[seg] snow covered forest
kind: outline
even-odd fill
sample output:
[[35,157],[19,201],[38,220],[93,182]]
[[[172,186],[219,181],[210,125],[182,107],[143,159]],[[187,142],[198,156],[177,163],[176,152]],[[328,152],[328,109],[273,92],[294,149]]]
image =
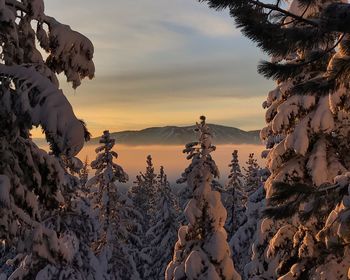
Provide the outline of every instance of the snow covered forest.
[[[271,60],[259,63],[258,70],[264,77],[275,80],[276,87],[269,92],[263,106],[266,110],[265,125],[260,135],[266,147],[261,156],[267,159],[266,167],[258,165],[256,157],[252,152],[241,169],[238,151],[232,146],[232,161],[227,163],[230,172],[225,184],[218,183],[220,172],[215,162],[215,143],[205,116],[201,116],[195,127],[196,142],[184,143],[183,153],[189,163],[177,182],[182,187],[175,190],[168,180],[165,166],[155,171],[151,155],[145,159],[145,167],[136,178],[129,178],[126,170],[118,164],[117,142],[106,129],[100,139],[95,158],[91,163],[81,161],[76,156],[91,136],[84,121],[78,118],[59,85],[58,75],[63,74],[74,89],[79,87],[84,78],[94,78],[94,45],[88,38],[46,14],[43,0],[0,0],[0,38],[1,42],[0,87],[0,280],[48,280],[157,279],[175,280],[306,279],[350,279],[350,151],[349,134],[350,100],[348,95],[350,72],[350,6],[347,2],[308,0],[273,1],[247,0],[201,0],[215,10],[227,10],[244,35],[254,42]],[[41,127],[50,146],[49,153],[39,148],[32,140],[31,131],[33,127]],[[132,180],[132,187],[126,191],[120,190],[120,184]]]

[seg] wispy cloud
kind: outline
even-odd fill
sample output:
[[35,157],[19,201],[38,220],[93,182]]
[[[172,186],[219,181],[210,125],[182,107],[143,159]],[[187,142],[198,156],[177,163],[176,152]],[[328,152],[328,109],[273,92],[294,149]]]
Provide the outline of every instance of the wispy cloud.
[[257,61],[261,56],[253,46],[239,34],[227,12],[218,12],[210,9],[205,5],[194,0],[105,0],[101,1],[89,0],[46,0],[47,13],[86,35],[94,42],[95,49],[96,79],[83,84],[75,93],[62,82],[64,88],[78,115],[85,119],[94,134],[105,128],[113,130],[134,129],[157,125],[179,125],[190,124],[201,114],[207,114],[211,121],[251,129],[260,127],[263,122],[263,111],[260,106],[264,96],[272,84],[257,75],[256,70]]
[[[117,69],[145,68],[146,63],[152,65],[157,64],[152,55],[168,55],[167,62],[170,55],[176,57],[175,53],[185,53],[190,44],[198,40],[197,36],[208,37],[218,37],[231,38],[239,34],[235,29],[231,19],[221,13],[209,10],[206,6],[195,1],[181,0],[106,0],[99,2],[88,0],[78,0],[74,1],[66,0],[55,1],[49,0],[46,8],[48,12],[56,16],[64,22],[68,23],[74,28],[88,35],[93,41],[96,47],[97,71],[101,73]],[[62,13],[62,7],[69,7]]]

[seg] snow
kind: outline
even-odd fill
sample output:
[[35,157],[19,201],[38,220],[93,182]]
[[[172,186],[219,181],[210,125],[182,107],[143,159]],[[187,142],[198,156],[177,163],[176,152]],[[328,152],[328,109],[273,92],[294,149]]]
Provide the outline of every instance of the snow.
[[203,259],[203,255],[200,251],[194,250],[189,254],[185,262],[185,273],[188,278],[188,279],[193,280],[200,278],[202,278],[201,275],[203,273],[204,267],[205,259]]
[[309,147],[310,141],[308,135],[308,124],[310,120],[311,118],[312,120],[312,115],[308,115],[301,120],[299,124],[296,125],[294,130],[292,133],[288,134],[285,140],[285,146],[286,150],[288,149],[292,149],[297,153],[301,155],[305,155],[307,152]]
[[317,105],[317,109],[314,114],[311,120],[310,125],[314,132],[318,132],[321,131],[325,133],[327,133],[331,132],[334,128],[335,124],[334,123],[334,118],[329,105],[329,97],[327,96],[323,96],[325,97],[321,97]]
[[312,151],[307,164],[307,167],[312,178],[316,186],[320,186],[325,183],[329,182],[328,178],[327,151],[326,142],[324,138],[320,138],[314,145],[313,151]]
[[226,232],[222,230],[219,230],[213,234],[203,248],[206,253],[210,256],[213,261],[218,262],[222,262],[230,251],[230,249],[226,241],[227,240],[227,236]]
[[186,226],[181,226],[178,231],[178,241],[181,246],[185,246],[186,242],[186,236],[188,233],[188,226],[184,225]]
[[45,19],[49,26],[49,34],[50,46],[54,46],[51,51],[47,60],[49,63],[58,74],[63,71],[67,77],[67,81],[73,83],[73,88],[77,88],[81,83],[82,78],[86,77],[93,78],[95,70],[94,64],[92,60],[94,51],[94,48],[90,40],[81,34],[73,30],[67,25],[61,24],[54,18],[46,16]]
[[59,246],[59,250],[62,256],[68,263],[72,263],[76,254],[78,253],[79,247],[79,241],[75,234],[73,233],[65,232],[67,233],[62,234],[58,240]]
[[34,67],[16,66],[9,66],[1,64],[0,67],[0,74],[24,81],[29,88],[38,88],[38,96],[35,97],[39,100],[34,107],[30,106],[29,97],[29,90],[25,90],[23,84],[21,87],[24,92],[22,94],[22,107],[23,113],[29,114],[33,125],[37,126],[41,125],[50,141],[51,141],[58,147],[60,152],[67,154],[69,156],[74,156],[81,150],[84,144],[84,129],[82,124],[76,117],[69,102],[64,95],[62,91],[52,84],[50,80],[36,71]]

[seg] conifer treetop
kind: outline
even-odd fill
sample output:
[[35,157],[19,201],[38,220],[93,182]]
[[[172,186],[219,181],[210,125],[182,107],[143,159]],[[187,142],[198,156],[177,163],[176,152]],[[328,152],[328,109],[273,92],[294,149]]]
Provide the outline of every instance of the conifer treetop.
[[115,139],[111,138],[109,131],[105,130],[99,141],[102,145],[95,149],[97,156],[95,160],[91,162],[91,167],[96,170],[94,180],[93,178],[89,180],[88,185],[96,183],[96,180],[102,180],[105,184],[112,183],[116,181],[124,183],[128,181],[129,179],[128,175],[124,171],[122,167],[112,161],[118,159],[118,154],[112,150],[115,144]]
[[238,155],[238,150],[234,150],[232,154],[232,159],[229,165],[228,165],[230,168],[230,172],[228,176],[227,188],[228,187],[234,187],[234,185],[241,184],[242,184],[241,179],[242,181],[243,174],[241,173],[241,169],[239,164]]

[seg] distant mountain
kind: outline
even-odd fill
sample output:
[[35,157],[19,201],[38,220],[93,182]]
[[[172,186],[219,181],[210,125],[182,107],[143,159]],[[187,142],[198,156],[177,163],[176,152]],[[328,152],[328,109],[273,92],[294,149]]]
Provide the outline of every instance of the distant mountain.
[[[118,144],[135,145],[183,145],[189,142],[196,140],[195,126],[180,127],[174,126],[166,126],[164,127],[152,127],[137,131],[124,131],[111,133],[112,137],[116,139]],[[224,126],[221,125],[209,124],[209,126],[213,135],[213,140],[214,144],[261,144],[259,136],[259,131],[245,131],[237,128]],[[91,139],[88,143],[93,144],[97,144],[99,140],[99,137]]]

